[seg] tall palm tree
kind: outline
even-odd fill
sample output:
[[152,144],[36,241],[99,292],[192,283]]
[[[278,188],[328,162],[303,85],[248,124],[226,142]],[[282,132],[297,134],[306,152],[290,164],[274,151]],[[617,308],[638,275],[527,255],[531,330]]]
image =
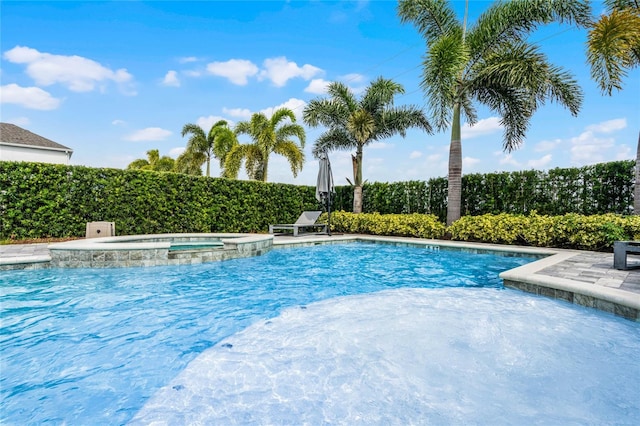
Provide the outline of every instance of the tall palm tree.
[[361,213],[363,201],[362,192],[363,177],[362,172],[363,148],[372,141],[377,141],[398,134],[404,137],[407,129],[415,127],[420,128],[430,133],[432,129],[423,111],[415,106],[394,106],[395,95],[404,93],[404,88],[391,80],[379,77],[368,86],[359,101],[349,87],[339,82],[331,82],[327,88],[328,98],[312,100],[304,109],[303,120],[312,127],[323,126],[328,128],[316,141],[313,152],[316,157],[322,152],[338,149],[349,150],[355,149],[356,153],[352,157],[354,169],[354,198],[353,209],[354,213]]
[[[290,164],[294,178],[304,165],[304,154],[303,150],[306,138],[304,128],[296,122],[294,112],[287,108],[280,108],[269,118],[263,113],[254,113],[250,120],[237,123],[234,130],[236,135],[245,134],[250,136],[254,143],[246,144],[237,144],[229,152],[224,163],[225,177],[236,178],[242,163],[244,159],[247,174],[250,179],[263,181],[267,182],[267,175],[269,158],[272,153],[284,156]],[[299,143],[292,139],[297,138]]]
[[200,168],[206,161],[206,176],[210,178],[210,166],[211,158],[215,157],[219,159],[222,169],[227,155],[233,146],[237,144],[235,136],[225,120],[218,120],[211,128],[206,135],[204,131],[199,125],[189,123],[185,125],[182,130],[182,136],[191,134],[183,157],[180,161],[182,165],[191,165],[199,163]]
[[427,50],[424,59],[421,85],[428,99],[428,103],[436,128],[441,131],[451,127],[451,137],[449,157],[447,223],[451,224],[461,216],[462,149],[461,144],[461,118],[465,118],[470,125],[477,123],[477,113],[473,101],[481,103],[500,116],[504,131],[503,149],[509,152],[519,147],[523,141],[533,113],[548,100],[564,105],[575,117],[583,99],[581,90],[571,75],[557,66],[552,65],[536,46],[527,41],[527,36],[540,25],[555,22],[587,26],[590,20],[590,7],[585,1],[569,0],[538,1],[528,0],[513,0],[506,2],[496,2],[479,17],[475,24],[467,28],[467,9],[462,23],[458,20],[452,7],[443,0],[399,0],[398,13],[403,23],[412,23],[426,40]]
[[172,171],[174,167],[175,160],[171,157],[165,156],[160,157],[159,150],[154,149],[146,152],[148,159],[139,159],[135,160],[128,165],[127,169],[133,170],[137,169],[138,170],[165,171]]
[[[602,15],[599,20],[592,25],[589,32],[587,47],[587,58],[591,68],[591,76],[598,84],[602,92],[610,96],[613,90],[622,90],[622,82],[628,71],[640,66],[640,0],[604,0],[608,10],[608,14]],[[637,147],[634,195],[634,214],[640,214],[640,134]]]

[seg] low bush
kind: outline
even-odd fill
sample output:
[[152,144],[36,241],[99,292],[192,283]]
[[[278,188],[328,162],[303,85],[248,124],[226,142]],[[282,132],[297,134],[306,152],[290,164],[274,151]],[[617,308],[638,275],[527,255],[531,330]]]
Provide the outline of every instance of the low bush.
[[444,224],[438,220],[437,216],[430,214],[390,214],[382,215],[378,213],[363,213],[357,214],[341,211],[336,211],[331,214],[331,229],[338,232],[393,236],[401,236],[425,238],[440,238],[445,235],[446,228]]
[[509,244],[518,244],[542,247],[551,247],[590,250],[610,250],[614,241],[640,238],[640,217],[608,214],[586,216],[572,213],[559,216],[538,215],[535,211],[531,215],[487,214],[480,216],[466,216],[455,222],[447,229],[453,240]]

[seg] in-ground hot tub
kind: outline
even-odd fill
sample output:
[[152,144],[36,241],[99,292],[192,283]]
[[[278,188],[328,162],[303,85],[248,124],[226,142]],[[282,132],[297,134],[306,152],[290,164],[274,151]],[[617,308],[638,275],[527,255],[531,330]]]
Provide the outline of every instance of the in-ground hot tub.
[[272,249],[273,236],[260,234],[220,233],[191,233],[189,234],[161,234],[96,238],[52,244],[48,246],[51,256],[51,267],[76,268],[99,268],[193,264],[260,255]]

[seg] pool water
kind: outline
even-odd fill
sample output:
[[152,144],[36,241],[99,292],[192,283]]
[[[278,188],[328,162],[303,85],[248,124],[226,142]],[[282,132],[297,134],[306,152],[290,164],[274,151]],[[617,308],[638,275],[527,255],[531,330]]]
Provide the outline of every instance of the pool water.
[[344,244],[274,250],[261,257],[190,266],[121,269],[10,271],[0,274],[1,326],[0,336],[2,424],[109,424],[165,422],[169,424],[202,423],[214,424],[309,423],[337,422],[399,424],[433,422],[484,423],[481,416],[498,415],[496,423],[512,423],[542,415],[542,423],[603,423],[632,424],[640,418],[637,384],[640,380],[640,325],[607,314],[502,288],[497,273],[527,263],[533,259],[371,244]]

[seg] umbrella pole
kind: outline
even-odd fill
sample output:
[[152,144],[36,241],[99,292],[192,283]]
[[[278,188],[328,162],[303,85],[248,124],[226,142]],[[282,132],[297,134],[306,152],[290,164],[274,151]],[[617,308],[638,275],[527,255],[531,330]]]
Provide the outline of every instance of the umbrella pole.
[[331,209],[331,192],[328,193],[327,203],[328,221],[327,230],[328,236],[331,236],[331,231],[330,227],[331,221],[330,223]]

